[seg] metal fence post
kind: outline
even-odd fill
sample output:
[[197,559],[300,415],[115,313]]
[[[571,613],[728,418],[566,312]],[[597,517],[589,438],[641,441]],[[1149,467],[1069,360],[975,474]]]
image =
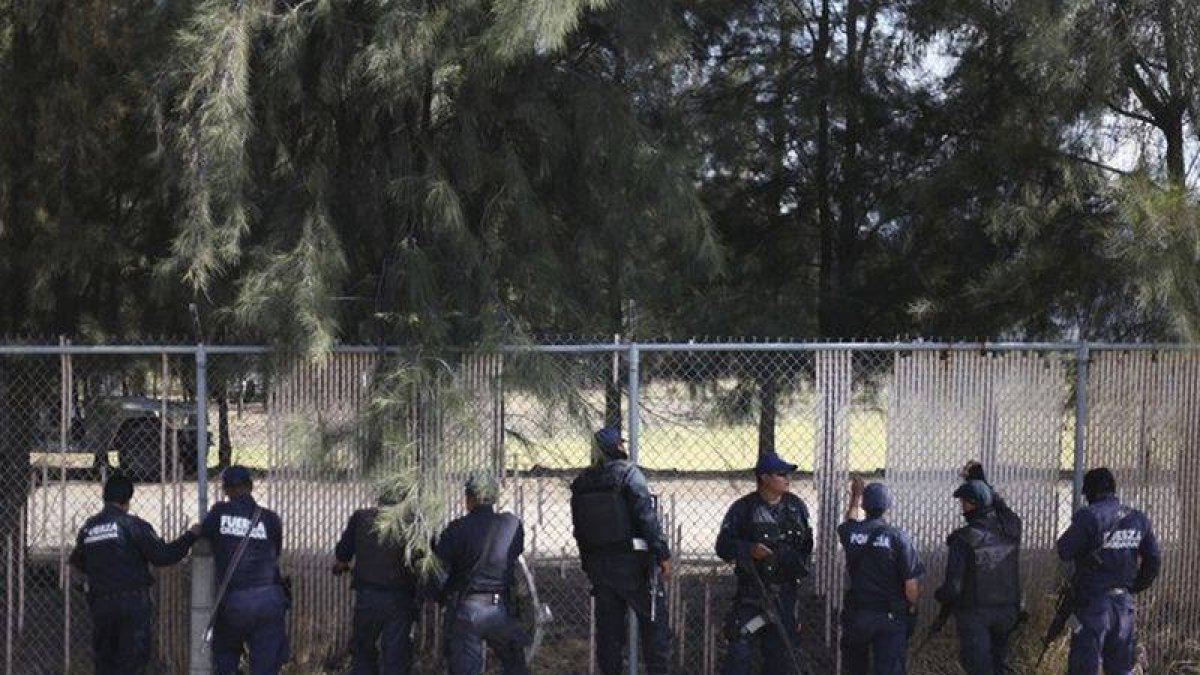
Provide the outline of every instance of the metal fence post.
[[[630,343],[628,350],[629,367],[628,372],[628,426],[627,433],[630,461],[637,465],[639,457],[639,413],[640,353],[637,343]],[[638,675],[639,669],[639,621],[636,613],[631,606],[628,611],[628,675]]]
[[[211,671],[211,661],[205,647],[205,633],[213,607],[214,563],[210,547],[203,540],[193,548],[191,560],[189,671],[190,675],[208,675]],[[208,495],[207,464],[208,437],[207,430],[207,350],[201,341],[197,346],[195,354],[197,431],[196,435],[197,453],[197,492],[198,520],[202,521],[207,512]]]
[[1088,398],[1087,394],[1088,380],[1088,368],[1090,357],[1090,349],[1088,343],[1082,342],[1076,347],[1076,376],[1074,450],[1073,478],[1072,487],[1072,512],[1080,508],[1083,478],[1086,455],[1086,431],[1088,416]]

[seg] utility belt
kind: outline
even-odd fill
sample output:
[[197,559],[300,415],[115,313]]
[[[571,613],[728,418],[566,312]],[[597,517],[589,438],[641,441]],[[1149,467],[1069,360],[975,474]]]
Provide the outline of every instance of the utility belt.
[[602,546],[590,547],[581,551],[584,555],[603,554],[636,553],[645,552],[650,552],[649,542],[642,538],[635,537],[627,541]]
[[150,588],[147,586],[137,586],[139,587],[128,588],[99,592],[89,592],[87,596],[89,601],[109,600],[117,598],[135,598],[144,596],[149,597]]
[[469,604],[498,606],[504,603],[504,599],[503,594],[498,592],[494,593],[487,593],[478,592],[474,593],[465,593],[459,596],[459,602]]
[[844,607],[846,610],[859,611],[875,611],[887,613],[906,613],[908,609],[906,601],[899,599],[884,601],[865,601],[854,598],[849,592],[844,597]]

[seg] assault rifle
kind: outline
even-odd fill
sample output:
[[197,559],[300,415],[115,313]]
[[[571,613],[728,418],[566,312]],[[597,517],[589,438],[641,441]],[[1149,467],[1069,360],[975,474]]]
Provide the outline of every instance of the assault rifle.
[[[657,600],[660,590],[662,579],[661,567],[659,562],[653,549],[651,549],[649,559],[650,571],[650,608],[649,619],[651,623],[657,622],[657,608],[658,604]],[[658,497],[655,493],[650,495],[655,516],[659,518],[658,509]]]
[[739,562],[749,573],[759,591],[762,602],[762,609],[767,621],[775,627],[787,651],[793,675],[808,675],[807,671],[802,666],[787,626],[783,621],[779,613],[778,597],[763,580],[753,560],[748,557]]
[[1074,588],[1068,577],[1059,588],[1053,616],[1042,639],[1042,648],[1036,665],[1039,667],[1052,644],[1064,633],[1067,624],[1074,611]]
[[927,628],[920,641],[913,652],[914,656],[920,654],[928,645],[944,628],[952,614],[952,606],[949,604],[942,604],[932,624]]

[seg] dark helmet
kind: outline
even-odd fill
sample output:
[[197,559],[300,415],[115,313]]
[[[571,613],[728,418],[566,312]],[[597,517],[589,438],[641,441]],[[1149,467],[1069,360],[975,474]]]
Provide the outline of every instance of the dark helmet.
[[606,457],[610,459],[628,459],[628,453],[621,447],[625,440],[621,435],[620,430],[614,426],[607,426],[596,431],[593,437],[593,441],[597,449]]

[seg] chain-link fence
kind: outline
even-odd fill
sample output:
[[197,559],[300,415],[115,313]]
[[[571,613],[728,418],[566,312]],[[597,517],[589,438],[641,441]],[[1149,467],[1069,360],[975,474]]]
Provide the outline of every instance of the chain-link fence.
[[[677,566],[668,588],[676,673],[718,673],[723,653],[723,623],[733,589],[731,568],[714,555],[716,535],[727,506],[755,488],[751,468],[760,452],[773,449],[801,467],[791,487],[808,504],[818,539],[812,573],[804,585],[802,649],[814,672],[834,672],[844,566],[834,532],[846,509],[846,486],[852,473],[889,482],[897,499],[892,521],[913,535],[927,569],[925,598],[941,580],[946,536],[961,521],[951,493],[963,462],[977,458],[1026,523],[1022,584],[1033,620],[1018,642],[1036,645],[1059,577],[1052,543],[1070,521],[1081,467],[1108,464],[1117,474],[1123,498],[1152,516],[1166,553],[1162,582],[1139,600],[1141,636],[1156,667],[1186,658],[1200,621],[1196,568],[1200,506],[1181,497],[1200,476],[1200,350],[1170,346],[909,344],[634,344],[519,347],[487,353],[408,354],[400,350],[344,349],[316,362],[278,357],[261,348],[0,347],[0,547],[4,673],[90,673],[90,623],[79,581],[65,562],[79,525],[100,507],[100,483],[110,471],[121,470],[141,481],[132,508],[165,536],[175,537],[219,497],[213,471],[233,462],[258,471],[256,497],[285,518],[284,567],[296,594],[290,620],[295,672],[342,672],[347,664],[352,597],[346,580],[329,575],[333,545],[353,510],[372,503],[372,477],[408,465],[437,466],[424,480],[455,481],[470,469],[489,468],[504,477],[502,504],[525,520],[527,556],[543,600],[554,610],[533,670],[548,673],[596,673],[590,655],[595,633],[589,592],[572,535],[568,484],[590,461],[590,430],[605,423],[621,423],[656,493]],[[187,671],[189,566],[158,570],[155,659],[161,673]],[[949,639],[934,643],[914,671],[953,672]],[[434,657],[441,630],[434,608],[426,608],[416,633],[419,647]],[[449,489],[446,518],[461,510],[455,491]]]

